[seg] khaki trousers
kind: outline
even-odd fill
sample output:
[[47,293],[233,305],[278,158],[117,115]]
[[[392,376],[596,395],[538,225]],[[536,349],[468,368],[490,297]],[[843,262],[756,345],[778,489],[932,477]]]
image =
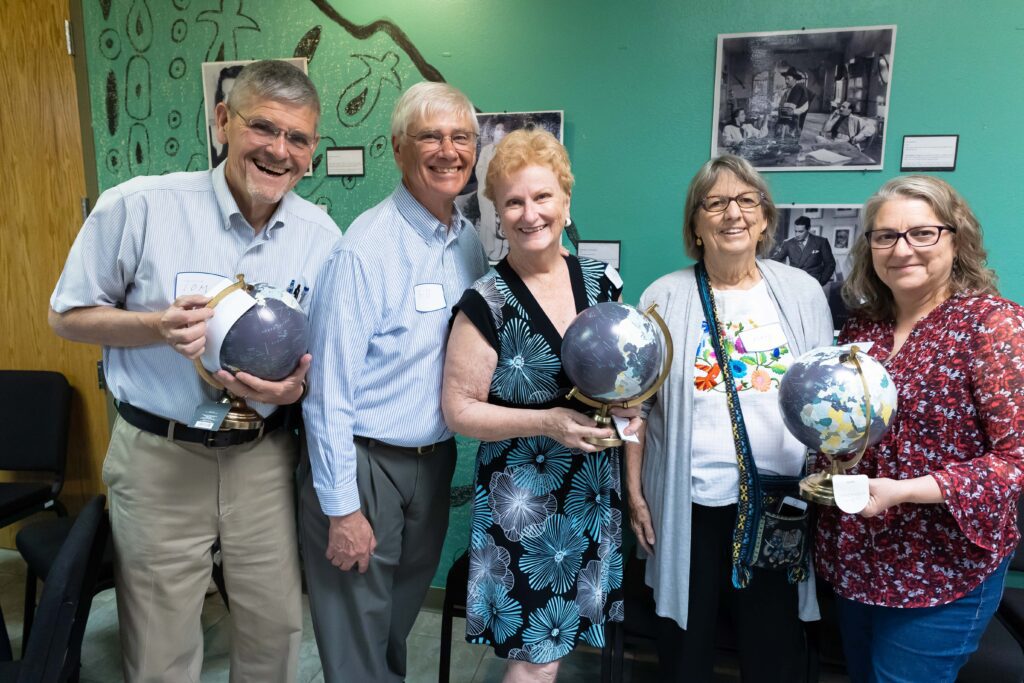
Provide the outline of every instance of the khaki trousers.
[[226,585],[230,601],[231,637],[231,681],[282,683],[295,681],[302,626],[301,589],[297,550],[293,481],[298,445],[289,430],[279,429],[256,442],[219,449],[172,441],[135,428],[118,417],[102,471],[108,490],[115,551],[115,580],[125,681],[181,683],[199,680],[203,654],[203,638],[200,616],[212,569],[211,546],[219,537]]

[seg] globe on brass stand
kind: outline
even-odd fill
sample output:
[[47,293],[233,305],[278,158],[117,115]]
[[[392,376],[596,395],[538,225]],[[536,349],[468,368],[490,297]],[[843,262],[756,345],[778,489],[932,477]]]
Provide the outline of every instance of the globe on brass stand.
[[[668,377],[673,355],[673,347],[670,332],[653,304],[644,313],[631,306],[617,302],[604,302],[582,311],[568,328],[562,342],[562,364],[568,377],[575,385],[568,395],[597,410],[593,417],[599,427],[614,427],[610,410],[615,407],[629,408],[639,405],[654,395]],[[589,443],[604,448],[620,446],[624,441],[614,436],[605,438],[584,438]]]
[[[234,395],[205,368],[200,358],[195,358],[194,363],[198,375],[209,385],[222,392],[219,403],[231,405],[220,427],[221,431],[236,429],[243,430],[259,430],[263,425],[263,418],[259,413],[247,405],[245,398]],[[243,274],[237,274],[237,280],[220,291],[205,306],[214,310],[218,304],[234,292],[249,292],[250,286],[245,282]]]
[[[830,469],[811,474],[803,479],[799,486],[801,497],[821,505],[835,506],[833,478],[854,468],[862,459],[867,449],[881,441],[891,425],[897,411],[897,395],[895,385],[883,365],[854,344],[848,347],[824,347],[812,350],[798,358],[785,373],[780,383],[779,403],[784,423],[793,435],[812,450],[824,454],[830,461]],[[844,460],[842,456],[854,456]]]

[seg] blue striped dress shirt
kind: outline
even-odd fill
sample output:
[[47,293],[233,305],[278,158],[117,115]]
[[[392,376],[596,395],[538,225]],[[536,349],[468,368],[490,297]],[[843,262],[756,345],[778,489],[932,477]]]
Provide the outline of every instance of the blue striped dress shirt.
[[315,488],[325,515],[345,515],[360,508],[353,436],[362,436],[401,446],[417,446],[435,443],[451,436],[440,410],[440,391],[449,317],[464,290],[489,269],[483,248],[472,225],[456,212],[450,230],[427,210],[400,184],[391,196],[356,219],[325,264],[317,285],[319,293],[311,311],[313,364],[310,372],[309,393],[303,404]]
[[[324,211],[293,193],[287,193],[263,230],[258,235],[243,217],[227,185],[222,164],[214,170],[135,178],[104,192],[76,238],[49,304],[58,314],[79,307],[114,306],[133,311],[159,311],[174,302],[176,275],[181,272],[206,272],[232,278],[241,272],[249,283],[263,282],[284,288],[293,280],[311,288],[301,302],[308,310],[318,272],[340,237],[340,230]],[[192,363],[164,342],[138,347],[103,347],[106,381],[115,398],[157,415],[180,422],[189,422],[198,403],[218,395],[198,377]],[[266,416],[277,407],[253,402],[252,407]]]

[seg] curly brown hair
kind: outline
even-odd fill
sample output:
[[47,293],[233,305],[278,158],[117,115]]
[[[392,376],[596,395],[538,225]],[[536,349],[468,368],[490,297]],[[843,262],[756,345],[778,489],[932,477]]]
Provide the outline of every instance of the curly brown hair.
[[[948,183],[936,177],[921,175],[896,177],[886,182],[864,205],[863,227],[865,232],[874,229],[878,212],[887,201],[899,198],[917,199],[926,202],[943,224],[956,229],[952,235],[955,254],[949,280],[949,294],[968,292],[983,294],[998,294],[996,274],[987,265],[987,253],[984,247],[981,225],[965,199]],[[874,270],[870,246],[866,236],[856,241],[851,251],[853,265],[841,291],[844,301],[852,312],[877,320],[889,319],[895,315],[895,303],[891,290],[882,281]]]

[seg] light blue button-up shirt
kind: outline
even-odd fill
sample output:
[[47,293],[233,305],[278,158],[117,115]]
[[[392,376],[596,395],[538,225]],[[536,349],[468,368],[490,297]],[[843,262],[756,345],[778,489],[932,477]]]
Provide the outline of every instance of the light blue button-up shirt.
[[325,264],[317,285],[319,293],[311,311],[313,364],[309,378],[309,393],[303,404],[315,488],[325,515],[345,515],[360,508],[356,479],[356,459],[353,436],[362,436],[401,446],[417,446],[435,443],[453,435],[443,421],[440,404],[443,363],[451,309],[469,286],[489,269],[484,251],[472,225],[456,212],[450,229],[429,212],[400,184],[391,196],[356,219]]
[[[284,288],[293,280],[311,288],[302,301],[305,308],[315,296],[314,283],[322,265],[341,236],[336,224],[321,209],[291,192],[285,196],[263,230],[258,235],[242,215],[226,183],[223,163],[214,170],[134,178],[103,193],[76,239],[49,303],[58,314],[79,307],[114,306],[133,311],[162,311],[174,301],[176,275],[182,272],[207,272],[231,278],[241,272],[249,283],[263,282]],[[192,363],[164,342],[138,347],[103,347],[106,381],[114,397],[151,413],[180,422],[189,422],[198,403],[218,395],[200,379]],[[266,416],[277,407],[253,402],[252,407]]]

